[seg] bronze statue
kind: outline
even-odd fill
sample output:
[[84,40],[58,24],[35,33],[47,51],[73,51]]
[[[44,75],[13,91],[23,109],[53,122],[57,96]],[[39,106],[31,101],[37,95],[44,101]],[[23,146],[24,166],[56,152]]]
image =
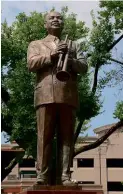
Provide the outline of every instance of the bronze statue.
[[[70,163],[72,155],[73,149],[73,143],[74,129],[76,108],[78,107],[77,73],[83,74],[87,72],[87,63],[83,54],[79,46],[77,46],[75,42],[67,41],[67,36],[65,41],[61,40],[61,33],[64,26],[64,22],[62,17],[60,13],[53,11],[46,15],[44,27],[47,29],[48,35],[44,39],[40,40],[33,41],[29,44],[27,56],[28,67],[29,71],[36,73],[36,85],[34,93],[34,101],[36,109],[37,121],[37,184],[44,185],[49,184],[49,175],[50,171],[49,164],[51,157],[51,146],[55,133],[56,122],[58,125],[57,132],[57,136],[59,144],[58,148],[59,169],[60,172],[57,178],[58,184],[71,185],[70,174]],[[62,70],[62,80],[56,79],[60,76],[55,76]],[[63,67],[64,61],[67,68]]]

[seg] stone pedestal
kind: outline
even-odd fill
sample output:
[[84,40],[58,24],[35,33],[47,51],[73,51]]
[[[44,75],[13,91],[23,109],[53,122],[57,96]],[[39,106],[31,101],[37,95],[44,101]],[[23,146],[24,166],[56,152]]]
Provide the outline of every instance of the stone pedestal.
[[101,186],[97,185],[89,185],[73,186],[40,186],[36,185],[38,186],[33,186],[27,189],[20,193],[21,194],[104,194]]

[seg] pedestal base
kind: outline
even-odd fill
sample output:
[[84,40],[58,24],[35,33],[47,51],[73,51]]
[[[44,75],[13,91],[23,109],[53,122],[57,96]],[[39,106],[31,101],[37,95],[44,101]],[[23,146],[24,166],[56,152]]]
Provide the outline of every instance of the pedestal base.
[[89,186],[90,185],[86,186],[88,185],[84,186],[86,185],[78,186],[44,186],[36,185],[38,186],[33,186],[22,192],[20,193],[23,194],[103,194],[103,192],[101,186],[96,186],[95,184],[95,189],[94,186],[91,185]]

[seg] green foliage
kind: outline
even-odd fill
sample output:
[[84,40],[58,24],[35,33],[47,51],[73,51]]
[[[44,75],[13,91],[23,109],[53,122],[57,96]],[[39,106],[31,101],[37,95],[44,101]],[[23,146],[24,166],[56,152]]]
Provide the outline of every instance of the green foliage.
[[1,63],[3,69],[4,65],[7,66],[10,60],[10,57],[12,53],[12,51],[10,47],[11,43],[11,27],[8,27],[6,20],[2,25],[1,34],[1,41],[2,39],[1,44],[1,48],[2,48],[1,52],[2,50],[1,55]]
[[80,38],[85,37],[87,35],[88,29],[89,28],[85,27],[85,23],[81,21],[80,20],[77,24],[76,19],[76,14],[73,13],[71,14],[66,17],[64,16],[65,21],[64,25],[64,29],[62,35],[64,39],[64,37],[67,33],[68,35],[68,37],[72,40],[76,40]]
[[[98,20],[103,22],[106,23],[106,22],[108,23],[104,26],[107,28],[105,28],[108,33],[109,34],[104,33],[105,38],[103,39],[108,43],[107,46],[110,45],[110,39],[112,44],[112,38],[119,34],[119,38],[120,37],[123,29],[123,2],[121,1],[100,1],[100,6],[101,10],[99,11],[99,15]],[[99,78],[98,86],[101,91],[105,86],[114,87],[118,86],[119,90],[121,90],[123,89],[122,84],[123,86],[123,65],[117,63],[113,63],[116,65],[116,68],[112,69],[103,73],[105,74],[103,77]],[[110,60],[111,56],[111,53],[108,53],[106,57],[106,58],[103,59],[107,59],[107,63],[111,64]],[[123,55],[121,52],[121,57],[115,60],[121,61],[122,63]],[[101,29],[101,23],[99,23]],[[103,33],[103,28],[102,31]],[[109,47],[105,48],[106,49]],[[120,57],[120,54],[118,54],[119,55]],[[93,56],[92,58],[94,59]],[[105,62],[104,64],[106,64]]]
[[78,83],[79,99],[79,103],[80,101],[79,107],[77,111],[77,117],[79,121],[83,119],[86,119],[87,120],[99,114],[99,109],[100,111],[101,105],[99,99],[99,95],[95,94],[92,93],[90,86],[89,78],[89,74],[85,75],[87,76],[83,76],[79,75],[78,78]]
[[103,8],[100,12],[100,16],[104,17],[105,18],[110,17],[114,24],[114,28],[116,32],[121,32],[123,29],[123,1],[116,1],[113,0],[109,1],[100,1],[100,7]]
[[68,7],[64,7],[61,9],[61,13],[64,19],[64,28],[62,34],[62,38],[64,39],[67,33],[69,38],[69,39],[74,40],[76,40],[83,37],[86,37],[89,30],[85,25],[85,22],[81,21],[77,22],[76,19],[77,15],[73,13],[69,14],[67,14],[68,10]]
[[[90,37],[90,49],[89,53],[91,56],[89,59],[89,64],[94,67],[98,64],[99,69],[101,69],[102,65],[111,64],[110,58],[111,60],[112,56],[111,58],[111,49],[110,52],[107,52],[110,47],[110,46],[114,41],[114,37],[122,32],[123,26],[123,2],[119,1],[100,1],[100,6],[101,10],[98,13],[98,17],[95,19],[93,12],[91,12],[93,20],[93,28]],[[106,86],[108,86],[113,87],[117,85],[121,85],[120,90],[122,90],[123,74],[123,66],[121,65],[115,64],[118,65],[114,69],[104,72],[104,76],[98,78],[98,89],[101,91]],[[122,61],[122,55],[120,60]]]
[[123,120],[123,101],[119,101],[121,102],[117,102],[116,107],[114,114],[114,117],[119,119],[122,120]]
[[[46,31],[43,26],[44,16],[41,14],[34,12],[30,16],[26,16],[25,13],[21,13],[16,17],[16,21],[13,23],[11,27],[8,27],[6,23],[2,25],[2,58],[3,56],[2,65],[3,73],[6,66],[7,72],[2,76],[2,80],[4,87],[8,89],[11,96],[10,100],[8,104],[8,108],[5,106],[3,106],[3,110],[4,118],[10,121],[10,117],[12,122],[9,122],[9,129],[12,128],[8,133],[10,136],[10,140],[17,140],[18,143],[22,142],[22,146],[28,153],[31,152],[34,156],[33,150],[36,150],[36,120],[35,111],[33,105],[33,99],[34,85],[35,75],[28,72],[26,65],[26,56],[28,44],[33,40],[42,38],[46,35]],[[11,50],[10,51],[9,56],[6,61],[7,51]],[[10,32],[11,28],[11,34]],[[9,30],[9,36],[8,35]]]
[[99,67],[100,67],[105,64],[106,64],[108,59],[110,59],[111,55],[111,53],[109,52],[107,52],[109,47],[113,41],[114,37],[114,32],[112,24],[107,16],[107,18],[100,18],[99,20],[95,19],[93,12],[91,12],[93,20],[93,28],[91,32],[89,44],[91,45],[90,55],[91,55],[89,62],[91,67],[92,65],[94,68],[97,63]]
[[116,67],[118,67],[109,71],[104,71],[104,76],[99,79],[98,83],[98,87],[101,91],[105,86],[111,87],[115,87],[118,86],[120,89],[121,92],[123,89],[123,66],[117,65],[116,63]]

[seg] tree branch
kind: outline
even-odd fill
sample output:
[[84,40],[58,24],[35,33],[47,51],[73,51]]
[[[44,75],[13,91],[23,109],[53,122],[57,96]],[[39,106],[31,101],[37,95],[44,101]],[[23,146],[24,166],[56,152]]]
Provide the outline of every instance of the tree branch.
[[[10,123],[12,121],[12,117],[10,116],[9,115],[9,119],[5,119],[3,115],[2,114],[1,125],[1,130],[6,132],[10,137],[12,133],[12,127]],[[17,137],[15,140],[16,142],[19,146],[19,147],[24,149],[25,151],[26,149],[26,142],[22,141],[24,140]]]
[[73,157],[74,157],[82,152],[88,151],[89,150],[94,149],[100,145],[114,132],[121,127],[123,127],[123,120],[120,121],[112,126],[112,128],[111,126],[107,132],[106,130],[106,133],[96,141],[95,142],[85,146],[79,148],[75,150],[74,155],[73,153]]
[[95,94],[97,86],[98,78],[99,65],[97,64],[96,63],[94,75],[94,80],[92,89],[92,93]]
[[[0,181],[3,181],[8,174],[9,174],[19,161],[23,158],[25,154],[24,150],[21,152],[16,154],[16,157],[12,159],[8,166],[4,168],[4,165],[2,167],[1,179],[3,179]],[[4,157],[3,159],[5,159]],[[4,161],[2,162],[4,163]]]
[[1,177],[1,181],[3,181],[7,175],[11,172],[12,169],[16,166],[17,162],[18,161],[14,160],[11,166],[9,167],[11,168],[6,169],[2,169]]
[[13,165],[17,163],[24,157],[25,153],[24,149],[22,152],[18,153],[17,154],[15,158],[11,160],[11,161],[7,167],[5,167],[5,170],[11,169]]
[[[98,79],[98,75],[99,67],[101,65],[97,64],[95,66],[94,79],[93,85],[92,88],[92,92],[95,94],[97,86]],[[119,38],[112,43],[107,49],[107,53],[108,52],[120,41],[123,37],[123,33]],[[90,56],[90,55],[89,54],[89,56]],[[116,62],[116,61],[115,60],[115,62]]]
[[117,63],[123,65],[123,62],[117,60],[112,58],[110,58],[110,61],[112,61]]
[[116,40],[108,47],[107,52],[109,52],[119,41],[123,38],[123,34]]

